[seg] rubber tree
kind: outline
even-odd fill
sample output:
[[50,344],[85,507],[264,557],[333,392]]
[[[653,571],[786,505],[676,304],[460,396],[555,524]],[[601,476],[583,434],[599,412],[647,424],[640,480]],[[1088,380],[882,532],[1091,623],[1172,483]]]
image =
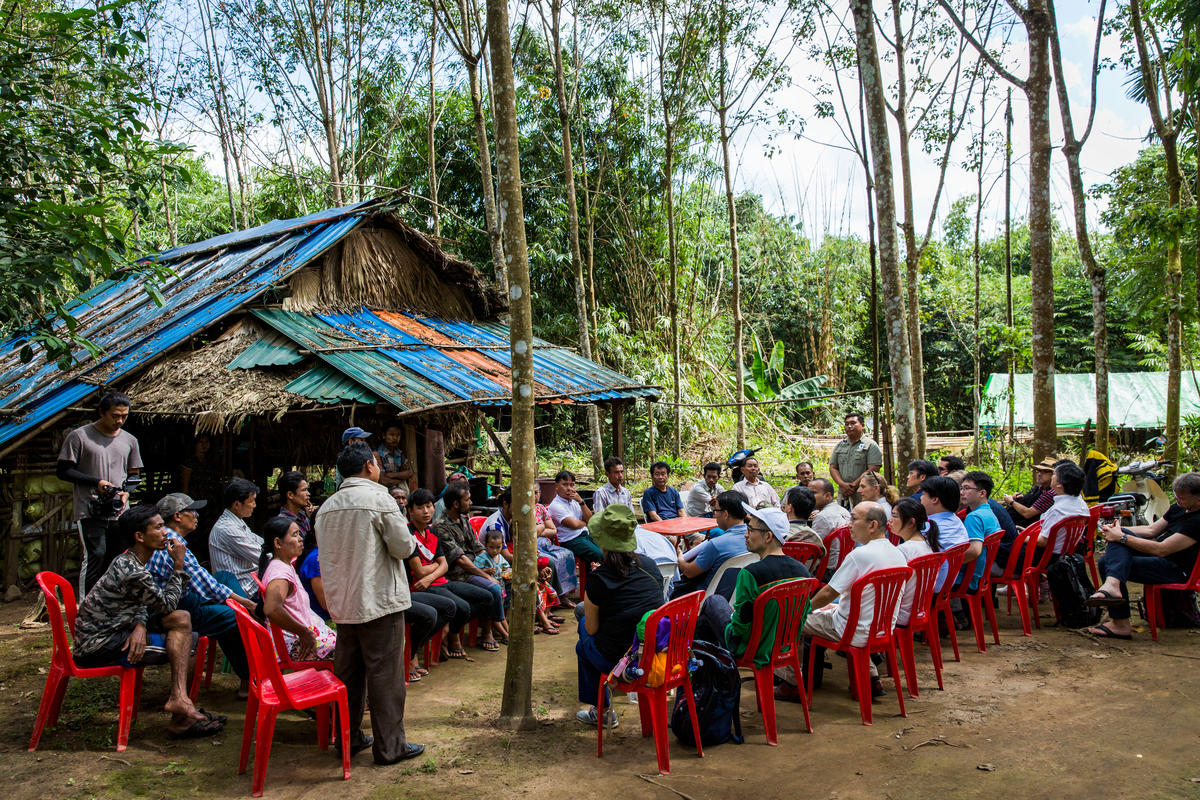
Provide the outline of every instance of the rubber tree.
[[904,295],[900,281],[898,239],[894,222],[896,218],[893,165],[882,74],[880,69],[873,8],[870,0],[851,0],[850,7],[854,22],[856,53],[874,175],[876,215],[879,220],[878,243],[881,282],[884,294],[884,312],[893,398],[893,426],[898,462],[903,465],[919,457],[915,440],[915,416],[911,362]]
[[532,706],[533,621],[536,604],[536,532],[535,521],[536,455],[534,443],[534,400],[533,339],[530,283],[519,151],[519,137],[507,0],[487,0],[486,13],[491,63],[497,160],[499,219],[504,238],[509,280],[511,381],[512,389],[512,429],[510,441],[512,464],[512,522],[515,560],[511,593],[510,634],[500,714],[501,724],[511,728],[529,728],[536,724]]
[[1049,38],[1053,26],[1047,0],[1029,0],[1025,7],[1012,0],[1006,0],[1023,25],[1027,42],[1027,75],[1023,80],[1007,69],[967,27],[957,11],[945,0],[937,0],[944,12],[995,72],[1025,94],[1029,111],[1028,125],[1030,148],[1028,227],[1030,238],[1030,254],[1034,428],[1033,457],[1036,462],[1055,453],[1057,442],[1054,378],[1054,321],[1051,206],[1050,201],[1050,170],[1052,151],[1049,122],[1051,76]]

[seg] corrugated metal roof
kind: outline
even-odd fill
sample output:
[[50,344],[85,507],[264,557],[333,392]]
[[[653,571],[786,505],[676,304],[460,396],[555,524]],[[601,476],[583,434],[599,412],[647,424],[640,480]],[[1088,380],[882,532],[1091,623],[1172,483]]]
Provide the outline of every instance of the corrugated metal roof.
[[[1109,373],[1109,423],[1115,427],[1138,428],[1161,428],[1166,425],[1167,372],[1141,372],[1137,373]],[[1068,374],[1056,373],[1054,377],[1056,422],[1057,428],[1079,428],[1096,418],[1095,373]],[[983,405],[980,421],[982,425],[1002,427],[1008,425],[1008,374],[994,373],[989,376],[984,390]],[[1019,372],[1014,379],[1015,396],[1014,423],[1016,427],[1033,427],[1032,374]],[[1180,397],[1180,417],[1200,416],[1200,373],[1184,371],[1182,375]]]
[[279,221],[248,231],[218,237],[153,256],[153,260],[171,267],[176,275],[159,286],[165,302],[160,308],[147,293],[140,281],[125,277],[101,282],[69,305],[78,323],[77,333],[103,349],[99,360],[82,351],[77,353],[78,367],[65,374],[39,350],[30,364],[21,364],[19,353],[28,338],[14,335],[0,342],[0,407],[10,416],[0,423],[0,444],[30,431],[95,391],[97,384],[108,383],[145,364],[250,301],[312,260],[356,227],[377,204],[362,204],[293,220]]
[[[408,313],[363,310],[353,313],[315,315],[271,309],[255,309],[254,315],[310,354],[405,412],[461,403],[504,405],[511,403],[510,362],[507,327],[500,324],[440,320]],[[659,396],[659,391],[581,357],[564,348],[535,339],[535,396],[539,402],[586,402]]]
[[299,363],[305,359],[294,342],[283,335],[274,331],[268,331],[226,365],[227,369],[249,369],[266,366],[286,366]]
[[357,402],[373,404],[383,401],[377,395],[365,389],[356,382],[324,364],[320,364],[287,384],[284,388],[289,391],[325,404],[332,404],[340,402]]

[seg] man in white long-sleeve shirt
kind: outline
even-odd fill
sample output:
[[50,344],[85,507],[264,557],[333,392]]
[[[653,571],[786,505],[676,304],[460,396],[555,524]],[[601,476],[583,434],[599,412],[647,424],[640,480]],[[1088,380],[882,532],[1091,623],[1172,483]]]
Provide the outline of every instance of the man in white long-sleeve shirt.
[[263,539],[251,530],[245,521],[254,511],[259,490],[254,483],[243,478],[233,478],[226,487],[223,495],[225,510],[215,523],[209,535],[208,545],[213,573],[226,569],[236,577],[247,597],[254,598],[258,596],[258,588],[255,578],[263,547]]

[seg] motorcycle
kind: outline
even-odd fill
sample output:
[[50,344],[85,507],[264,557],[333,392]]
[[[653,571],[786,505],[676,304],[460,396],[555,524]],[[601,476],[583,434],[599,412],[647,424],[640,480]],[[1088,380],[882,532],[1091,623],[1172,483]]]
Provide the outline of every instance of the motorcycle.
[[731,479],[734,484],[741,481],[743,477],[742,469],[746,460],[754,456],[762,447],[748,449],[744,449],[734,452],[727,460],[727,465],[731,470]]
[[1170,502],[1161,485],[1166,476],[1158,470],[1165,466],[1171,466],[1171,462],[1163,460],[1136,461],[1117,469],[1118,475],[1126,476],[1126,482],[1120,486],[1119,492],[1106,499],[1105,504],[1128,504],[1133,513],[1133,525],[1146,525],[1151,524],[1163,516],[1170,507]]

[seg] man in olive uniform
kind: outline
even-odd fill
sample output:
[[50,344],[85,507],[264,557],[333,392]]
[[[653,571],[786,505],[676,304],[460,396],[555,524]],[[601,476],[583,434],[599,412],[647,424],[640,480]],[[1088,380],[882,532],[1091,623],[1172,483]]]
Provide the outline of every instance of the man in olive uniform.
[[878,445],[865,434],[865,424],[862,416],[855,411],[846,415],[844,419],[846,437],[835,446],[830,461],[830,476],[837,486],[842,504],[851,507],[860,501],[858,490],[860,477],[867,471],[878,471],[882,463],[882,454]]

